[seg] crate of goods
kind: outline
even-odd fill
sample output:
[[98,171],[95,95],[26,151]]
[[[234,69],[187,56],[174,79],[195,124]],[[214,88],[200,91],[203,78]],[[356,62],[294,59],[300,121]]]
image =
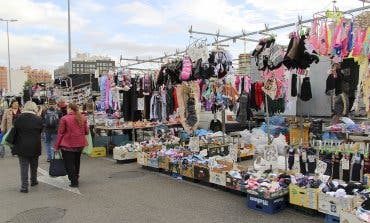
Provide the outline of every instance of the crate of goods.
[[170,160],[169,163],[169,172],[176,174],[180,174],[180,169],[179,160]]
[[147,166],[150,167],[158,169],[159,168],[158,159],[157,157],[154,158],[148,157],[147,162]]
[[137,155],[137,162],[139,165],[146,166],[148,165],[147,153],[143,152],[138,152]]
[[320,192],[318,196],[318,211],[326,214],[334,216],[339,217],[342,210],[349,211],[353,209],[354,200],[354,196],[348,195],[344,197],[334,197],[322,192]]
[[242,179],[236,178],[235,178],[232,176],[227,172],[226,173],[226,187],[233,190],[241,191],[241,189]]
[[254,145],[252,144],[241,144],[239,150],[239,158],[244,158],[253,156],[254,152]]
[[106,148],[104,147],[93,147],[93,149],[90,155],[89,153],[89,156],[93,158],[99,157],[103,157],[106,156]]
[[288,197],[287,195],[271,199],[268,199],[251,194],[247,194],[247,207],[255,210],[264,212],[270,214],[274,214],[279,212],[286,208],[288,201]]
[[341,211],[340,214],[340,223],[366,223],[366,222],[361,220],[357,217],[355,213],[353,213],[345,211]]
[[194,177],[194,168],[192,164],[182,164],[179,166],[180,170],[180,175],[181,175],[185,177],[193,179]]
[[242,190],[240,191],[250,194],[268,199],[273,199],[278,197],[287,196],[288,196],[289,192],[289,190],[287,189],[281,189],[277,191],[273,192],[271,192],[267,190],[263,191],[247,189],[245,184],[243,189],[243,184],[242,186]]
[[113,159],[118,160],[129,160],[136,159],[137,157],[137,152],[135,151],[131,151],[131,152],[126,149],[123,149],[119,147],[115,147],[113,150]]
[[309,188],[300,188],[300,187],[296,185],[290,184],[289,187],[289,193],[290,203],[298,206],[302,206],[306,208],[317,210],[318,208],[318,195],[319,189]]
[[210,181],[208,182],[218,185],[227,187],[226,186],[226,172],[215,172],[211,170],[210,173]]
[[340,219],[339,217],[327,214],[325,216],[325,223],[340,223]]
[[210,174],[209,167],[205,165],[195,164],[194,165],[194,179],[196,179],[205,182],[209,182],[210,176]]
[[168,157],[164,156],[159,156],[158,158],[158,162],[159,168],[164,170],[167,171],[169,170],[169,165],[170,159]]

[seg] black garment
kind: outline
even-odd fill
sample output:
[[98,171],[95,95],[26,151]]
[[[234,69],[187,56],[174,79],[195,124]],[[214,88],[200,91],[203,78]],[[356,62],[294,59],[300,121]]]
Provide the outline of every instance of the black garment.
[[29,181],[29,177],[28,172],[29,174],[29,169],[30,167],[31,178],[30,176],[31,181],[31,184],[33,184],[37,183],[37,178],[38,160],[38,156],[29,157],[19,156],[18,155],[20,167],[21,183],[21,189],[24,190],[28,190]]
[[315,173],[316,165],[316,149],[312,148],[308,148],[307,151],[307,165],[308,173],[313,174]]
[[222,131],[222,124],[220,120],[216,119],[217,120],[213,119],[210,124],[210,130],[214,132]]
[[27,113],[23,113],[16,119],[14,123],[14,127],[16,132],[14,148],[13,151],[15,155],[30,157],[41,156],[41,133],[43,128],[42,119],[34,114]]
[[137,110],[138,97],[137,86],[137,80],[133,78],[131,80],[131,88],[127,91],[123,91],[123,100],[121,108],[123,115],[125,121],[137,121],[141,119],[141,111]]
[[303,80],[301,88],[301,92],[300,97],[302,101],[309,101],[312,97],[311,86],[309,77],[305,77]]
[[245,94],[241,94],[240,98],[239,99],[239,111],[238,109],[236,120],[240,123],[244,124],[249,120],[250,120],[253,115],[253,114],[249,106],[250,105],[249,100],[249,96]]
[[70,180],[72,185],[78,185],[79,176],[80,170],[80,159],[82,151],[82,149],[77,151],[67,151],[62,149],[62,154],[69,180]]
[[333,169],[332,158],[332,153],[328,153],[324,155],[324,157],[323,161],[327,164],[327,168],[324,174],[325,175],[332,176]]
[[360,156],[355,156],[351,159],[355,159],[352,167],[352,177],[351,181],[360,181],[361,179],[361,167],[362,157]]
[[304,175],[306,175],[307,174],[306,163],[303,161],[302,156],[301,154],[299,157],[300,168],[300,172]]
[[167,117],[168,117],[174,113],[175,109],[175,101],[173,91],[174,93],[174,88],[172,87],[170,87],[166,89],[166,107]]
[[290,171],[292,169],[294,165],[294,162],[295,150],[292,148],[288,150],[288,167]]
[[256,103],[256,98],[255,83],[253,83],[251,84],[250,97],[250,108],[252,109],[259,110],[259,109]]
[[333,74],[331,74],[327,77],[326,84],[326,89],[325,91],[326,95],[330,95],[333,90],[335,90],[336,86],[336,78],[334,78]]
[[[279,113],[284,113],[285,111],[285,98],[279,98],[275,100],[272,100],[270,96],[267,95],[267,101],[268,106],[269,114],[272,115]],[[266,103],[264,103],[265,108],[266,110]]]
[[340,164],[341,156],[339,153],[338,155],[334,155],[333,166],[333,171],[332,178],[335,179],[340,179],[340,173],[339,175],[340,169]]
[[193,126],[198,122],[197,117],[195,105],[195,99],[191,97],[190,96],[187,102],[187,106],[186,109],[187,113],[186,118],[186,123],[190,126],[192,127]]
[[296,97],[298,93],[297,90],[297,74],[292,74],[291,87],[291,95],[292,97]]

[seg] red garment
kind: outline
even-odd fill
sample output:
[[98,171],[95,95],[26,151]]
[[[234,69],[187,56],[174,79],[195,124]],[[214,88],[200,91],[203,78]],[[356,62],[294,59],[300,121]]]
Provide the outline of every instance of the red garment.
[[365,174],[369,174],[370,172],[370,157],[366,157],[364,158],[364,162],[363,173]]
[[67,115],[63,116],[60,120],[58,133],[56,141],[54,148],[57,150],[61,148],[61,147],[73,150],[74,149],[79,149],[88,145],[88,143],[85,136],[89,133],[89,129],[87,123],[87,119],[83,117],[83,127],[79,126],[76,120],[76,116],[74,112],[72,112]]
[[176,86],[173,91],[174,103],[174,110],[176,111],[178,107],[177,93]]
[[263,87],[263,83],[261,82],[256,82],[255,85],[255,95],[256,107],[257,105],[258,109],[260,109],[262,105],[264,100],[264,96],[262,88]]

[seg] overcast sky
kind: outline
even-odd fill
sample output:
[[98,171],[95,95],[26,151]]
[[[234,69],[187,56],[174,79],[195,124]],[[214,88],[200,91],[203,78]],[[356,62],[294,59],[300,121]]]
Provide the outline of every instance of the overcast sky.
[[[94,55],[108,55],[117,61],[121,54],[125,57],[132,58],[137,56],[143,58],[161,56],[166,52],[173,53],[178,49],[183,50],[189,43],[189,35],[188,30],[191,24],[194,30],[214,33],[219,29],[221,34],[235,35],[240,34],[242,30],[251,31],[263,29],[265,23],[271,26],[284,24],[297,21],[297,16],[302,15],[303,19],[312,18],[313,13],[332,8],[332,0],[175,0],[139,0],[135,1],[125,0],[71,0],[72,46],[73,55],[77,52],[87,52]],[[35,68],[51,70],[67,61],[68,55],[67,16],[67,0],[0,0],[0,18],[10,19],[14,18],[20,21],[10,24],[10,40],[12,67],[18,67],[24,65],[29,65]],[[0,23],[0,65],[7,65],[7,54],[6,27],[5,23]],[[363,6],[360,0],[338,0],[337,5],[342,11]],[[235,57],[244,50],[242,42],[233,43],[229,42],[230,50]],[[291,27],[277,32],[280,43],[288,44],[287,34],[295,28]],[[248,41],[248,49],[252,49],[256,44]],[[253,36],[256,40],[262,36]],[[202,37],[197,34],[193,37]],[[212,37],[207,40],[212,41]]]

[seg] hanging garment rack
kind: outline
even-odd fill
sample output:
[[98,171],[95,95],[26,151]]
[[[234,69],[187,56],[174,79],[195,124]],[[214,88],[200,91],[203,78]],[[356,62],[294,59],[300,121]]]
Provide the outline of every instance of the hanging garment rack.
[[[190,28],[188,32],[191,34],[198,34],[203,35],[216,36],[226,38],[233,38],[233,42],[235,43],[237,39],[247,41],[253,42],[257,42],[258,44],[259,40],[251,39],[252,38],[247,38],[243,36],[243,37],[234,38],[230,36],[221,34],[220,33],[219,29],[216,33],[210,33],[198,31],[194,31],[191,25]],[[246,31],[242,30],[243,33],[246,33],[244,32]]]
[[[209,44],[212,45],[217,44],[228,41],[233,40],[244,38],[247,36],[250,36],[258,34],[262,34],[270,31],[277,30],[289,27],[296,26],[297,24],[297,23],[288,23],[288,24],[276,26],[274,27],[268,27],[267,23],[266,25],[265,23],[265,29],[259,30],[260,31],[248,32],[248,33],[243,30],[242,29],[242,34],[228,37],[229,36],[219,34],[219,33],[214,34],[197,31],[193,30],[191,26],[190,33],[196,33],[200,34],[217,36],[221,37],[225,37],[225,39],[220,40],[216,40],[213,44]],[[166,55],[148,60],[137,61],[136,63],[129,64],[124,66],[122,66],[126,68],[132,66],[150,62],[153,61],[162,60],[169,57],[174,56],[178,56],[178,55],[186,53],[186,49],[181,51],[176,50],[176,52],[168,55],[164,53]],[[370,6],[364,6],[362,7],[353,9],[342,12],[345,13],[351,13],[361,11],[368,9],[370,9]],[[299,25],[312,22],[314,19],[310,19],[302,20],[299,16],[298,20],[298,26]],[[320,17],[322,18],[317,18],[319,19],[323,19],[327,17]],[[255,41],[252,39],[248,40],[251,41]]]
[[[266,25],[265,23],[265,29],[260,30],[246,33],[242,33],[242,34],[230,37],[220,40],[217,41],[217,43],[220,43],[232,40],[237,39],[241,37],[250,36],[258,34],[262,34],[262,33],[285,28],[295,26],[297,25],[297,23],[288,23],[288,24],[276,26],[274,27],[268,27],[267,23]],[[346,14],[361,11],[368,9],[370,9],[370,6],[364,6],[362,7],[353,9],[345,11],[342,12]],[[312,22],[314,21],[314,18],[310,19],[303,20],[302,21],[300,17],[298,20],[298,26],[299,25]],[[317,19],[323,19],[328,17],[324,16],[323,17],[315,18]]]

